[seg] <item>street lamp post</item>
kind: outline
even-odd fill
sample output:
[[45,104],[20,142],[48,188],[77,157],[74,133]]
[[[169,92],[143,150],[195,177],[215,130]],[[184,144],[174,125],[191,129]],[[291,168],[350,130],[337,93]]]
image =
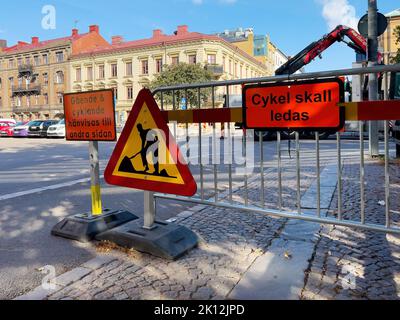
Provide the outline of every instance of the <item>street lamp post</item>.
[[[368,0],[368,66],[372,67],[378,65],[378,19],[377,0]],[[379,156],[379,140],[378,133],[379,135],[378,125],[378,121],[369,121],[369,152],[371,157]],[[377,74],[369,74],[369,101],[374,101],[378,100],[378,78]]]

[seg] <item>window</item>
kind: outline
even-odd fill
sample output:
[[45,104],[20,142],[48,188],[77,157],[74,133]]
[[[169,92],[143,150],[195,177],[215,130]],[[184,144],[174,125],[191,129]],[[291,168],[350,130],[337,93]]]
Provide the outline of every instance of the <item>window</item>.
[[64,82],[64,73],[62,71],[58,71],[57,73],[56,71],[56,78],[55,80],[56,84],[63,84]]
[[64,61],[64,56],[63,52],[56,52],[56,62],[59,63]]
[[47,65],[49,63],[48,54],[43,54],[42,56],[43,60],[43,64]]
[[114,93],[114,96],[115,100],[118,100],[118,88],[117,87],[113,87],[112,89]]
[[156,73],[161,73],[163,70],[163,62],[161,58],[157,59],[156,60]]
[[2,89],[2,79],[0,77],[0,89]]
[[25,63],[26,65],[30,65],[31,64],[31,60],[30,57],[26,57],[25,59]]
[[236,62],[234,65],[234,76],[237,77],[238,73],[238,66]]
[[87,80],[92,81],[93,79],[93,67],[87,67]]
[[118,77],[118,68],[116,63],[112,64],[111,65],[111,76],[114,77]]
[[26,98],[26,103],[27,107],[30,107],[31,105],[31,98],[32,97],[28,96]]
[[98,71],[99,72],[98,77],[100,79],[104,79],[105,77],[105,69],[104,65],[100,65]]
[[128,86],[127,89],[127,96],[128,100],[133,100],[133,88],[132,86]]
[[12,89],[14,88],[14,78],[12,77],[9,78],[11,90]]
[[17,63],[18,67],[22,66],[22,58],[18,58]]
[[216,63],[216,55],[214,54],[208,54],[207,56],[207,60],[208,64],[215,65]]
[[14,61],[15,60],[11,59],[9,61],[9,67],[10,69],[14,68]]
[[133,70],[132,66],[132,62],[127,62],[126,65],[126,76],[132,76]]
[[171,63],[172,65],[176,65],[179,64],[179,57],[177,56],[171,58]]
[[21,88],[22,88],[23,80],[22,78],[18,78],[18,87]]
[[0,97],[0,107],[2,107],[2,97]]
[[195,55],[189,55],[189,64],[196,64],[197,62],[197,56]]
[[22,105],[22,98],[19,96],[18,95],[16,102],[16,106],[19,107]]
[[223,71],[226,72],[226,58],[224,55],[223,60]]
[[34,64],[35,66],[39,66],[40,64],[40,57],[38,56],[34,56]]
[[148,75],[149,71],[149,69],[148,60],[142,60],[142,74],[144,75]]
[[233,75],[232,74],[232,60],[229,60],[229,74]]
[[48,95],[49,94],[45,93],[43,94],[44,98],[44,104],[47,105],[48,105],[49,102]]
[[44,85],[48,85],[49,82],[48,75],[47,73],[43,73],[43,79]]
[[57,95],[57,101],[59,104],[63,104],[63,94],[62,92],[58,92]]
[[81,70],[82,72],[81,68],[77,68],[76,71],[76,81],[81,81],[82,74]]
[[35,95],[35,105],[38,105],[39,103],[39,95]]
[[240,65],[240,78],[243,78],[243,65]]

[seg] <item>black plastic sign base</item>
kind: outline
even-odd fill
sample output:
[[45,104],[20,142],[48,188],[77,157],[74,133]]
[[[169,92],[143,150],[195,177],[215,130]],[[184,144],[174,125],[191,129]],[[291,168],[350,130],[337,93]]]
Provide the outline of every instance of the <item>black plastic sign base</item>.
[[177,260],[198,245],[198,238],[195,233],[185,227],[174,224],[157,221],[151,230],[145,229],[143,227],[144,223],[143,218],[123,225],[119,227],[98,235],[95,239],[102,241],[109,241],[126,248],[134,249],[140,252],[147,253],[164,259],[173,260]]
[[69,217],[57,224],[53,229],[51,233],[52,235],[82,242],[89,242],[95,239],[98,234],[102,233],[128,222],[139,219],[137,216],[127,211],[106,211],[103,215],[90,217],[89,214],[82,214]]

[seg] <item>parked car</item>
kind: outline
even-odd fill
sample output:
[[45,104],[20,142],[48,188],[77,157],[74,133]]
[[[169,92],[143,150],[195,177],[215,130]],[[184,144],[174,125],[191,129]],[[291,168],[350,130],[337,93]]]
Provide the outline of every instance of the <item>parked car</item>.
[[12,137],[13,135],[13,129],[15,126],[15,122],[4,121],[0,119],[0,136],[3,137]]
[[65,124],[65,120],[63,119],[56,124],[49,127],[47,133],[47,137],[50,138],[54,137],[57,138],[65,138],[66,134]]
[[33,121],[29,122],[21,122],[17,123],[15,127],[14,128],[13,133],[13,137],[27,137],[28,135],[28,131],[29,127]]
[[59,121],[55,120],[37,120],[32,123],[29,127],[28,132],[28,137],[47,137],[47,131],[49,127],[57,123]]

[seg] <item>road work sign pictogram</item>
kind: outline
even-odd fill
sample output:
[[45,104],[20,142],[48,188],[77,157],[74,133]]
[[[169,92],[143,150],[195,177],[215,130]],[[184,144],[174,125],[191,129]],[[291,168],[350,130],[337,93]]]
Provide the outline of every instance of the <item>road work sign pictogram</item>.
[[119,140],[109,162],[105,172],[105,179],[108,184],[149,191],[186,196],[193,196],[197,190],[197,186],[188,166],[184,160],[174,138],[171,134],[167,124],[163,117],[151,92],[147,89],[143,89],[139,94]]
[[288,129],[295,130],[327,130],[338,131],[343,128],[345,117],[344,109],[338,105],[344,101],[344,84],[342,80],[338,78],[329,79],[283,83],[279,84],[266,84],[245,86],[243,93],[243,99],[244,103],[243,114],[246,129],[284,130]]

